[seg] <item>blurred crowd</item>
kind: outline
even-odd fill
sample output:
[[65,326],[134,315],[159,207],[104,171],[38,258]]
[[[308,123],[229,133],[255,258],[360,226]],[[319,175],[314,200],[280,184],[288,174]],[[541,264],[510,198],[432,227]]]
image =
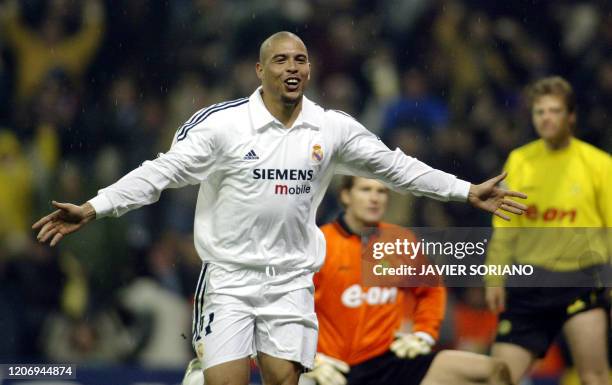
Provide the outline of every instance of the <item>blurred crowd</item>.
[[[217,102],[249,95],[259,85],[254,69],[260,42],[274,31],[295,31],[307,44],[313,69],[308,96],[319,104],[350,113],[389,145],[469,181],[481,181],[499,172],[509,151],[534,138],[522,93],[529,81],[554,73],[568,78],[578,94],[577,136],[609,152],[612,148],[612,6],[606,1],[511,2],[404,0],[371,1],[361,0],[175,0],[171,1],[29,0],[0,0],[0,310],[0,361],[130,362],[160,366],[182,366],[190,356],[190,306],[201,262],[193,249],[192,226],[197,187],[165,192],[158,204],[127,214],[122,220],[102,220],[52,249],[38,245],[29,227],[36,218],[50,210],[50,199],[81,203],[128,171],[168,149],[176,129],[198,109]],[[490,218],[459,204],[440,204],[433,201],[393,195],[388,221],[411,226],[489,226]],[[492,334],[474,330],[476,342],[466,341],[461,326],[470,327],[470,320],[488,320],[479,291],[456,291],[448,318],[457,322],[447,329],[445,345],[485,351]],[[334,218],[340,211],[332,187],[317,216],[321,224]]]

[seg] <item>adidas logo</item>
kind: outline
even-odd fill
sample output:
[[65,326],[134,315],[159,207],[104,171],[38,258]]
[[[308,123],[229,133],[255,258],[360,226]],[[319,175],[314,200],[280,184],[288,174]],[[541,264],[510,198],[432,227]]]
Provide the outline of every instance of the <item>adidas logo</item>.
[[251,150],[242,158],[245,160],[258,160],[259,158],[254,151],[255,150]]

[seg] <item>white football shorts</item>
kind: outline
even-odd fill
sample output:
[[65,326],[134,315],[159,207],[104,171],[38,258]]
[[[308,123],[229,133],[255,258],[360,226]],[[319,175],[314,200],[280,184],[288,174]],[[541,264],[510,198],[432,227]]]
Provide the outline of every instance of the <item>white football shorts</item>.
[[314,308],[314,287],[312,281],[312,273],[308,272],[278,274],[273,269],[228,271],[217,265],[205,263],[199,278],[195,296],[193,326],[193,346],[205,369],[230,361],[252,356],[262,352],[274,357],[301,363],[306,368],[312,368],[317,345],[318,324]]

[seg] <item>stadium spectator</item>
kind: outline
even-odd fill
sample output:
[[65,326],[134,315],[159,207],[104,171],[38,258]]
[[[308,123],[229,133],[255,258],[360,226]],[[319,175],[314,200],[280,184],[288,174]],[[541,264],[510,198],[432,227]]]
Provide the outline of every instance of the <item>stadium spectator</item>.
[[409,68],[402,75],[402,95],[398,100],[392,101],[386,109],[382,130],[382,135],[383,139],[391,141],[392,145],[397,144],[392,140],[392,134],[396,135],[405,128],[411,128],[425,136],[430,136],[435,132],[447,128],[449,121],[449,113],[447,105],[439,98],[431,94],[426,77],[416,68]]
[[127,287],[122,289],[120,295],[120,301],[123,306],[139,318],[148,320],[147,333],[140,346],[134,355],[137,362],[147,367],[154,368],[161,368],[181,367],[191,356],[191,350],[189,344],[180,336],[189,334],[190,322],[189,306],[178,293],[165,287],[164,283],[150,278],[138,278]]
[[75,81],[80,82],[94,56],[103,36],[104,24],[104,8],[99,0],[89,0],[85,1],[78,17],[81,26],[75,33],[70,33],[69,26],[77,10],[73,3],[62,0],[54,0],[46,3],[46,8],[39,26],[35,29],[24,23],[20,14],[20,2],[13,0],[9,0],[4,5],[1,19],[6,42],[11,48],[15,56],[17,72],[15,89],[17,100],[23,101],[30,98],[43,80],[53,70],[60,70],[66,73]]
[[0,215],[3,219],[0,223],[0,242],[6,252],[22,252],[27,244],[28,221],[32,216],[32,204],[34,196],[33,186],[34,172],[18,138],[10,130],[0,129]]
[[492,37],[491,25],[487,15],[477,12],[468,12],[465,5],[457,1],[445,3],[434,25],[435,41],[439,47],[441,56],[438,60],[443,60],[449,63],[449,92],[450,106],[457,117],[463,116],[478,94],[485,92],[492,92],[496,89],[504,90],[509,84],[509,73]]

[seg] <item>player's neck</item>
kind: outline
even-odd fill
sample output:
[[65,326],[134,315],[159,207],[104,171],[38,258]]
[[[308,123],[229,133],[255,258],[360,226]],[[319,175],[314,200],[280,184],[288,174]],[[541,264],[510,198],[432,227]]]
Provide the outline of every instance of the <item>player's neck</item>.
[[298,102],[292,103],[287,103],[280,100],[272,100],[264,93],[262,93],[262,98],[265,106],[272,115],[274,117],[278,120],[287,128],[289,128],[293,125],[300,113],[302,108],[302,98],[300,98]]
[[353,234],[361,235],[367,227],[375,227],[375,224],[368,224],[358,219],[353,215],[349,212],[346,212],[343,218],[347,226]]
[[566,137],[551,139],[544,139],[544,143],[545,143],[547,148],[552,151],[558,151],[567,148],[570,144],[572,136],[566,136]]

